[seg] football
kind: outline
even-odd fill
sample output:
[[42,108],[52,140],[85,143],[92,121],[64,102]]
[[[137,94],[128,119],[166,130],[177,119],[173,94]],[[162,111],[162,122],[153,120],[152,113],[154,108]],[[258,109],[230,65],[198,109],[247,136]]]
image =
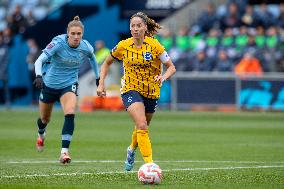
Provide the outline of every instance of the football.
[[139,168],[138,173],[138,180],[143,184],[160,184],[162,179],[162,171],[160,167],[157,164],[153,163],[146,163]]

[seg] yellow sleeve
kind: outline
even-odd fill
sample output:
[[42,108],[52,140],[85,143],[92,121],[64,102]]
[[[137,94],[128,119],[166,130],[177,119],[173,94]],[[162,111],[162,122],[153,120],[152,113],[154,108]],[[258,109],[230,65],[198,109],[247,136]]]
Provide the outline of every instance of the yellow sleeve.
[[165,50],[165,48],[161,45],[157,39],[154,39],[154,43],[156,48],[155,50],[156,50],[158,56],[160,56]]
[[112,49],[111,54],[115,59],[117,59],[121,61],[123,57],[123,52],[124,48],[123,41],[121,41]]

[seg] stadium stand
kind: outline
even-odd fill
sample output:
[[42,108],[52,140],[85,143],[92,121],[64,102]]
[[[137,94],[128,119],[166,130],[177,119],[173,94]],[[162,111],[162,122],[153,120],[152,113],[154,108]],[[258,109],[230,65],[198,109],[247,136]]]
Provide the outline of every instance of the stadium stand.
[[[284,3],[273,2],[277,4],[269,4],[264,1],[259,4],[245,0],[230,0],[226,3],[216,7],[210,1],[207,6],[200,14],[195,21],[186,28],[183,26],[179,28],[181,32],[174,34],[170,34],[169,28],[165,28],[160,32],[158,37],[163,45],[167,47],[170,54],[173,58],[177,68],[180,71],[198,71],[200,72],[223,71],[231,72],[236,65],[241,61],[245,53],[249,51],[260,61],[263,72],[283,72],[284,29],[283,25],[284,7]],[[187,31],[187,34],[179,34],[185,31]],[[225,59],[228,64],[222,64]],[[227,68],[221,68],[221,64],[225,66]],[[186,45],[181,46],[181,43]]]

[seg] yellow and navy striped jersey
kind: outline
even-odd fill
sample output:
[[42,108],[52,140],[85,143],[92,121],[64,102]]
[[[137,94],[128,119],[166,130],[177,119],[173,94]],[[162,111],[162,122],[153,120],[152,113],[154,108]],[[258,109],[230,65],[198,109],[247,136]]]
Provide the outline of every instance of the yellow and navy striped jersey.
[[142,47],[138,48],[135,45],[132,37],[125,40],[120,41],[112,50],[111,55],[116,59],[123,62],[124,74],[121,81],[122,85],[121,88],[121,92],[125,93],[129,91],[134,90],[138,92],[145,97],[153,99],[156,99],[160,97],[160,87],[158,82],[154,82],[154,77],[161,74],[162,68],[162,63],[159,57],[165,50],[163,46],[156,39],[146,36],[142,45]]

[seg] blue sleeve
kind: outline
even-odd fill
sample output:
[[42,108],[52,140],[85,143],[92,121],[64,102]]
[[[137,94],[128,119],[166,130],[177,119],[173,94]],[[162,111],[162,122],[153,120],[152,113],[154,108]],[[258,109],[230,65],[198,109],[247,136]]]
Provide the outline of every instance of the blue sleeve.
[[55,52],[59,49],[61,45],[60,42],[61,40],[56,37],[46,46],[46,48],[42,51],[49,57],[55,54]]
[[97,63],[96,58],[93,52],[94,52],[94,49],[93,48],[87,40],[83,40],[83,43],[84,41],[87,47],[90,60],[90,63],[94,72],[96,76],[96,80],[97,79],[100,77],[99,72],[98,64]]
[[44,53],[42,53],[37,59],[34,65],[35,65],[35,71],[36,75],[40,75],[41,77],[42,73],[42,68],[43,64],[48,58],[46,54]]
[[94,54],[92,52],[90,59],[90,63],[94,72],[96,76],[96,80],[97,79],[100,77],[99,72],[99,70],[97,62]]

